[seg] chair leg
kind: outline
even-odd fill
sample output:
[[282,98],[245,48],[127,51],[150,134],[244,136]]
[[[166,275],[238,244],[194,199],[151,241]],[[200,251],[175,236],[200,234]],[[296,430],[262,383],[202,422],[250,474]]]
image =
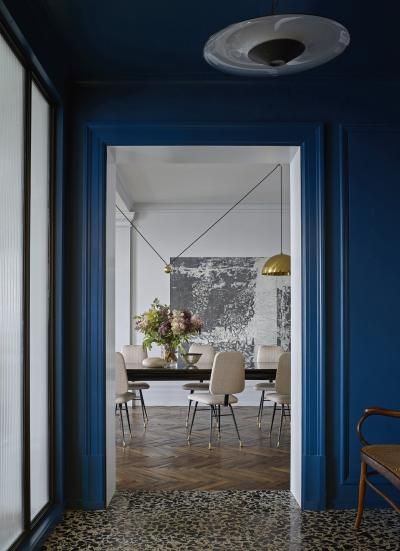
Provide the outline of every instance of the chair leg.
[[355,529],[359,529],[362,519],[364,507],[364,502],[366,490],[367,466],[366,462],[361,461],[361,469],[359,485],[358,509],[355,524]]
[[221,407],[222,406],[218,405],[218,437],[220,440],[221,436]]
[[281,416],[279,432],[278,437],[277,446],[278,448],[280,444],[280,440],[282,429],[282,427],[284,415],[284,404],[281,404]]
[[195,402],[195,405],[192,418],[190,427],[189,432],[187,438],[188,442],[190,442],[191,435],[194,421],[197,409],[198,402]]
[[139,394],[141,403],[142,414],[144,426],[146,429],[146,427],[148,420],[147,414],[144,402],[142,390],[139,390]]
[[125,404],[125,410],[128,423],[129,430],[130,434],[131,439],[132,438],[132,434],[130,421],[128,408],[128,404],[126,402]]
[[208,447],[210,451],[212,448],[212,436],[213,422],[213,418],[215,414],[215,411],[213,406],[210,406],[210,426],[209,439],[209,443]]
[[270,432],[270,436],[271,438],[273,427],[274,421],[277,405],[275,401],[274,405],[272,417],[271,422]]
[[233,419],[237,434],[239,442],[240,447],[243,447],[243,444],[242,444],[238,428],[236,420],[233,409],[231,404],[229,404],[229,405]]
[[259,407],[257,418],[257,422],[258,428],[261,428],[261,421],[262,413],[264,402],[265,391],[262,391],[261,394],[260,402]]
[[[192,401],[193,400],[189,400],[187,414],[186,421],[185,425],[187,429],[189,424],[190,413]],[[191,389],[190,394],[193,394],[194,391],[192,390]]]
[[121,425],[123,440],[123,444],[124,448],[126,446],[124,430],[123,416],[122,413],[122,404],[118,404],[119,408],[120,421]]

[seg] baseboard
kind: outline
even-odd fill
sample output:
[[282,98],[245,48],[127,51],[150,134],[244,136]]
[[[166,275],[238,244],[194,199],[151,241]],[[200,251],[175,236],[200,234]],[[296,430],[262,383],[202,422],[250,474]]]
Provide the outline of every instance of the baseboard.
[[303,478],[302,479],[302,509],[307,510],[320,511],[326,509],[326,457],[319,455],[305,455],[302,459]]

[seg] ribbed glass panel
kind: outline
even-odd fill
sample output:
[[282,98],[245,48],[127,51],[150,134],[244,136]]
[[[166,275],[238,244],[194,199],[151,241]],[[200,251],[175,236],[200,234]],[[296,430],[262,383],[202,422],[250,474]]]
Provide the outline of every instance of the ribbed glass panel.
[[30,452],[31,462],[31,518],[33,519],[49,500],[49,425],[48,380],[49,276],[48,250],[49,210],[49,131],[50,109],[47,102],[37,87],[33,84],[32,89],[31,150],[31,214],[30,237],[30,436],[31,448]]
[[2,37],[0,35],[0,550],[6,550],[20,534],[23,528],[22,507],[22,452],[23,434],[22,430],[23,396],[23,221],[23,125],[24,70]]

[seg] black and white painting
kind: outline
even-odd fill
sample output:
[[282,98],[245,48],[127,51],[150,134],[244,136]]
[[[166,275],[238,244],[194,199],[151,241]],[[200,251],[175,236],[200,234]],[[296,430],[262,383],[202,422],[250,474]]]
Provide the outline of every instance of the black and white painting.
[[266,258],[246,257],[186,257],[175,260],[170,282],[170,303],[172,308],[187,309],[199,314],[204,323],[202,333],[192,341],[213,344],[217,350],[239,350],[244,353],[247,365],[253,365],[256,347],[261,344],[279,344],[285,350],[290,350],[290,277],[262,277],[261,270]]

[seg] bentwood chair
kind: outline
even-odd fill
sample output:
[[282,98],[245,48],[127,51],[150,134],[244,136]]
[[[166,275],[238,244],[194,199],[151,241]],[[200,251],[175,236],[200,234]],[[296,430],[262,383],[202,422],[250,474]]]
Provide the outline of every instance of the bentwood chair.
[[123,417],[123,409],[122,407],[124,404],[126,413],[130,435],[132,437],[129,415],[127,404],[132,398],[132,393],[128,389],[128,381],[124,358],[118,351],[115,355],[115,369],[116,395],[115,399],[116,409],[119,408],[119,413],[124,447],[126,444]]
[[382,476],[400,491],[400,444],[369,444],[364,437],[362,430],[363,423],[369,417],[373,415],[396,418],[400,419],[400,410],[392,410],[383,408],[374,407],[365,410],[357,425],[357,431],[362,445],[361,452],[361,470],[359,486],[358,511],[356,519],[355,528],[359,529],[363,515],[366,484],[384,499],[400,514],[400,506],[395,503],[392,498],[385,494],[382,487],[378,488],[375,484],[371,482],[370,477],[378,475]]
[[283,418],[290,417],[291,391],[291,355],[288,351],[280,355],[276,376],[275,391],[267,393],[267,399],[273,402],[274,406],[271,423],[270,432],[270,437],[272,434],[273,426],[277,405],[281,405],[281,416],[277,447],[279,446],[281,437]]
[[[148,417],[142,391],[150,388],[149,384],[145,382],[138,382],[128,381],[128,386],[131,393],[131,400],[140,400],[144,426],[146,427],[148,422]],[[125,363],[133,363],[137,364],[142,365],[143,359],[147,358],[147,352],[142,345],[124,345],[121,352],[124,359]],[[137,390],[139,394],[138,398],[135,393]]]
[[[205,368],[208,369],[212,366],[214,359],[215,355],[215,351],[214,346],[205,344],[192,344],[189,349],[189,353],[198,353],[202,354],[199,360],[195,366],[199,369]],[[191,381],[182,385],[182,389],[190,391],[190,395],[191,394],[196,391],[209,391],[209,382],[201,382]],[[189,399],[188,406],[186,422],[186,427],[188,427],[192,401]]]
[[[212,438],[213,422],[215,418],[217,422],[218,434],[220,438],[221,424],[221,417],[228,415],[232,416],[239,442],[241,448],[242,444],[232,405],[238,402],[238,398],[233,394],[243,392],[245,385],[245,365],[243,353],[237,352],[220,352],[215,355],[209,386],[209,392],[195,392],[188,396],[189,401],[194,401],[195,405],[188,435],[188,443],[190,444],[191,435],[198,404],[203,404],[210,407],[210,422],[209,449],[212,449]],[[229,407],[230,413],[221,416],[221,407]]]
[[[282,347],[275,345],[259,345],[257,353],[256,362],[257,364],[268,363],[278,363],[280,357],[283,352]],[[267,382],[258,383],[255,387],[255,390],[261,391],[261,395],[258,413],[257,418],[257,424],[259,428],[261,428],[261,424],[264,406],[264,402],[268,400],[265,396],[266,391],[273,391],[275,387],[275,383]]]

